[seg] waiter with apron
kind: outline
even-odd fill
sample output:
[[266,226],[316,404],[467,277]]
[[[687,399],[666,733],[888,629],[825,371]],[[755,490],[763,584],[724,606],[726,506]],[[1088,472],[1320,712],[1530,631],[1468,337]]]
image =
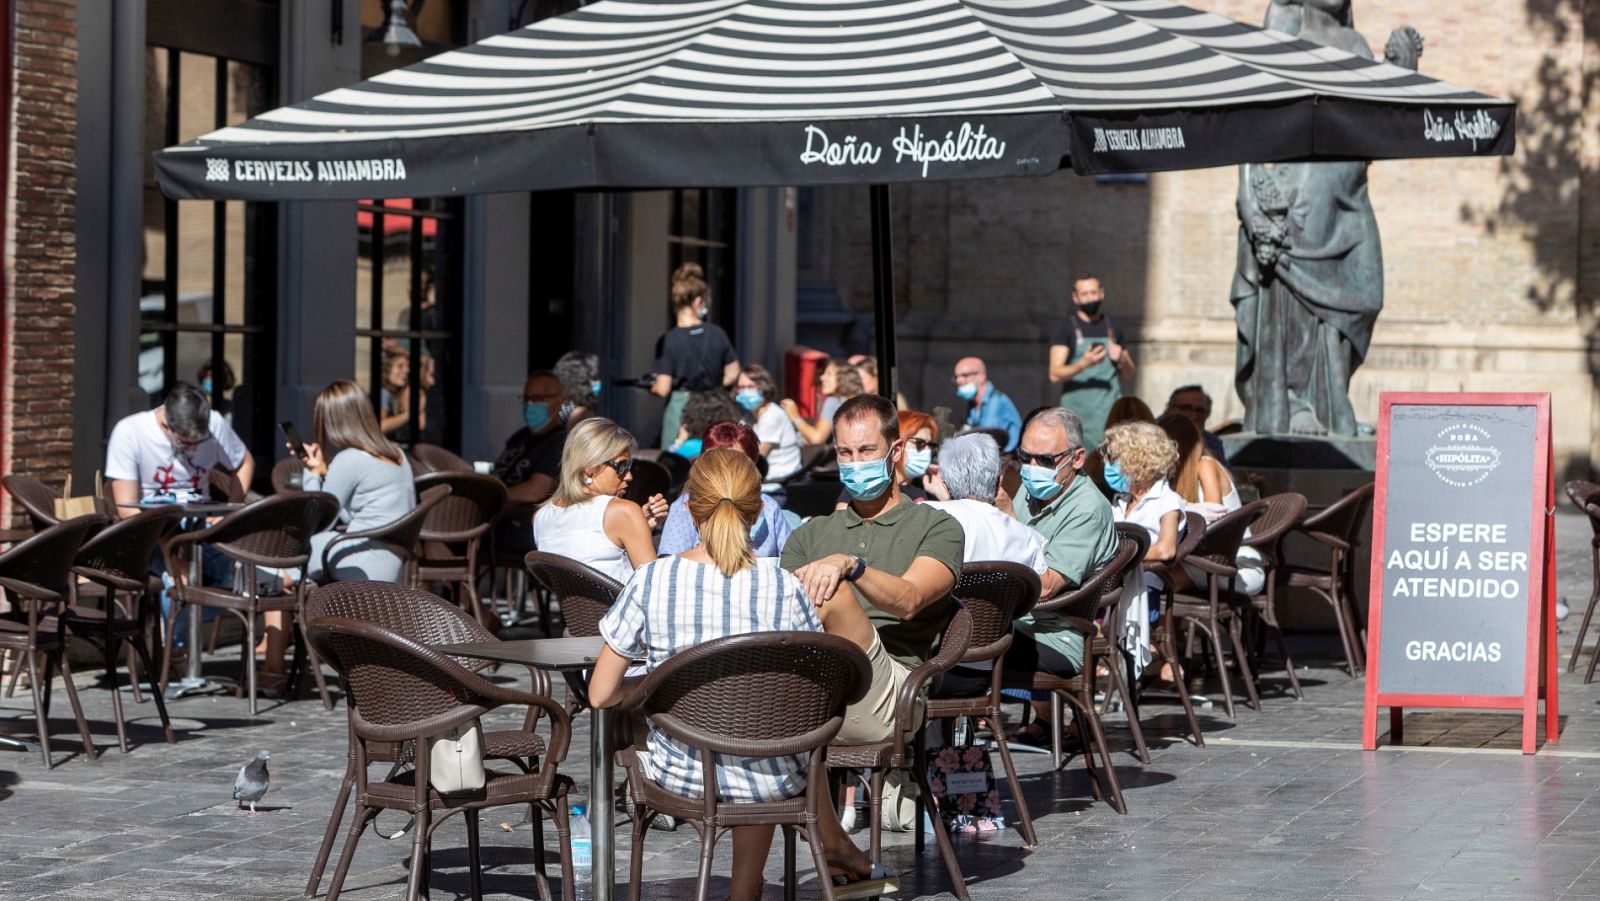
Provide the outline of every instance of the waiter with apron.
[[684,406],[692,392],[731,387],[737,380],[740,370],[738,358],[726,333],[719,326],[705,322],[709,313],[708,288],[701,265],[686,261],[674,271],[669,288],[676,326],[658,338],[651,393],[668,400],[663,417],[660,447],[667,448],[677,440]]
[[1133,359],[1120,343],[1120,334],[1102,311],[1104,292],[1099,277],[1086,273],[1075,280],[1072,295],[1074,310],[1057,327],[1051,338],[1049,376],[1052,383],[1064,383],[1059,405],[1080,416],[1086,450],[1094,450],[1101,443],[1106,419],[1112,404],[1122,396],[1121,378],[1132,374],[1135,368]]

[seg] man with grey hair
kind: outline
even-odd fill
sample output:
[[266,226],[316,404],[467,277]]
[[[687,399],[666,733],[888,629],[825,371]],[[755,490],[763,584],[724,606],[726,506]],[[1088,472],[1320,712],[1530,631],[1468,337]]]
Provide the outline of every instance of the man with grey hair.
[[[1041,579],[1042,597],[1048,598],[1077,586],[1115,556],[1119,544],[1111,505],[1082,471],[1086,455],[1082,424],[1077,414],[1060,406],[1037,410],[1024,425],[1018,451],[1025,502],[1017,508],[1018,517],[1042,537],[1046,568]],[[1084,637],[1056,614],[1037,612],[1019,621],[1012,648],[1007,655],[1007,667],[1022,670],[1030,668],[1066,677],[1076,676],[1084,658]],[[1050,723],[1049,703],[1039,701],[1034,706],[1042,719],[1017,736],[1018,740],[1047,745],[1049,735],[1039,723]]]
[[110,482],[119,517],[137,513],[139,502],[157,499],[181,500],[207,497],[211,470],[220,467],[232,471],[247,489],[254,475],[254,460],[247,448],[220,414],[211,409],[209,398],[195,386],[179,381],[168,391],[161,407],[125,417],[114,427],[108,443],[105,476]]

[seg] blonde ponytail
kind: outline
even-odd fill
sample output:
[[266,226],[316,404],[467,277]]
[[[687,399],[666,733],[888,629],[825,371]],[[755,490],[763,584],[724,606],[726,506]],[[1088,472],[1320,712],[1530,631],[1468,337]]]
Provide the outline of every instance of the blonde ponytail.
[[685,489],[688,495],[688,507],[708,554],[721,572],[730,577],[750,567],[755,559],[750,545],[749,532],[761,513],[760,476],[753,462],[743,453],[726,447],[703,452],[691,468]]

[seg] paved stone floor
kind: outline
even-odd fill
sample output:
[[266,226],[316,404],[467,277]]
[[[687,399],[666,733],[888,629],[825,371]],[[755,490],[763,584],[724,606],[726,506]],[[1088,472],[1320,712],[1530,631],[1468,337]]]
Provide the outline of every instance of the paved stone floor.
[[[1334,666],[1331,635],[1295,636],[1307,699],[1296,702],[1269,673],[1262,712],[1242,708],[1232,723],[1217,706],[1204,711],[1205,747],[1162,741],[1146,767],[1127,753],[1117,759],[1130,810],[1123,816],[1092,800],[1080,760],[1052,773],[1046,755],[1020,755],[1019,763],[1042,843],[1025,851],[1014,828],[988,841],[957,844],[974,899],[1355,899],[1600,898],[1600,686],[1562,678],[1563,739],[1530,758],[1516,753],[1518,719],[1490,713],[1412,711],[1406,719],[1408,746],[1359,751],[1362,684]],[[330,714],[309,700],[265,709],[255,718],[233,697],[190,698],[172,704],[180,741],[162,745],[152,705],[135,706],[131,754],[116,752],[107,691],[92,686],[93,673],[79,676],[102,755],[85,761],[56,691],[57,767],[45,771],[35,755],[0,756],[0,898],[104,899],[299,898],[333,800],[344,761],[343,707]],[[495,898],[532,897],[530,831],[510,813],[485,821],[485,891]],[[692,898],[695,852],[691,830],[648,835],[645,898]],[[383,842],[369,831],[361,844],[346,892],[352,900],[399,897],[406,877],[406,842]],[[900,897],[948,897],[949,884],[934,852],[917,859],[908,835],[889,835],[885,857],[904,879]],[[1587,523],[1563,511],[1558,521],[1560,590],[1577,607],[1590,591]],[[257,817],[235,810],[229,794],[238,766],[260,749],[271,750],[274,785]],[[452,824],[436,837],[434,897],[466,896],[464,835]],[[29,699],[23,691],[0,704],[0,731],[24,729]],[[1177,735],[1176,708],[1154,708],[1156,734]],[[802,864],[800,897],[818,896],[810,871]],[[1570,648],[1580,610],[1563,624],[1562,643]],[[1121,718],[1111,716],[1112,741],[1128,746]],[[767,898],[781,897],[775,853]],[[582,779],[585,751],[578,751],[567,770]],[[719,879],[711,896],[727,892]]]

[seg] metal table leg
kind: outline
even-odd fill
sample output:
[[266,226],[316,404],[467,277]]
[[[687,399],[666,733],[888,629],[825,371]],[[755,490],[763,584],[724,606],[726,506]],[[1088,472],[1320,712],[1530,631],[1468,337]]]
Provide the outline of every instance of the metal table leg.
[[[187,643],[188,653],[186,674],[184,678],[168,685],[167,700],[174,700],[192,695],[233,688],[232,680],[208,680],[203,675],[201,654],[202,608],[193,604],[184,604],[187,618]],[[194,545],[189,566],[189,585],[199,586],[203,584],[203,549],[198,545]],[[254,653],[254,648],[247,648],[243,653]]]
[[612,901],[614,884],[614,827],[612,745],[613,712],[608,709],[591,708],[590,760],[591,764],[591,795],[589,809],[592,834],[592,854],[593,858],[592,897],[595,901]]
[[40,753],[40,748],[38,744],[15,738],[8,736],[0,736],[0,750],[23,751],[21,752]]

